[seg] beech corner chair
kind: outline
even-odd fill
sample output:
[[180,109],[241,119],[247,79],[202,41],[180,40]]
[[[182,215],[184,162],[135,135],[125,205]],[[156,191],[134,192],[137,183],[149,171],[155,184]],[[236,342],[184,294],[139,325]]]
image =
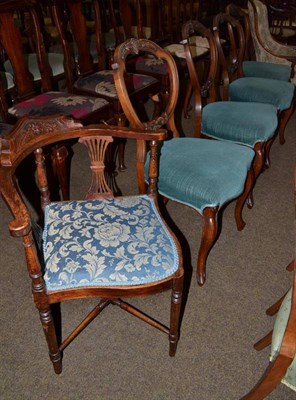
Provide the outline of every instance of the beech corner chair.
[[[272,317],[276,312],[276,317],[273,330],[253,346],[257,350],[262,350],[271,344],[270,357],[270,362],[263,375],[258,382],[241,400],[264,400],[280,383],[284,384],[296,393],[296,264],[294,259],[288,266],[286,270],[293,271],[293,277],[292,286],[285,296],[278,301],[265,312]],[[295,212],[296,210],[296,164],[295,166]],[[292,394],[290,398],[294,398]]]
[[[114,55],[114,64],[113,64],[115,83],[122,107],[132,127],[140,129],[157,129],[162,126],[168,128],[172,138],[163,142],[161,149],[160,167],[158,184],[159,192],[164,197],[189,206],[196,210],[202,216],[202,235],[197,258],[197,280],[199,285],[204,285],[206,278],[206,263],[209,253],[217,238],[221,227],[219,217],[227,203],[237,198],[235,213],[237,228],[241,230],[245,224],[242,218],[242,212],[245,201],[253,185],[254,179],[253,166],[254,152],[251,148],[233,143],[188,137],[180,138],[175,123],[174,114],[179,92],[179,81],[177,67],[171,54],[157,44],[145,39],[130,39],[116,48]],[[124,78],[127,58],[138,53],[151,54],[158,59],[163,60],[167,63],[169,70],[169,92],[160,116],[147,121],[141,121],[134,108],[128,96]],[[145,192],[145,168],[147,176],[147,150],[145,145],[140,139],[137,143],[137,162],[138,184],[140,193]]]
[[[197,21],[189,21],[183,25],[182,34],[188,69],[190,77],[190,81],[193,88],[194,98],[194,133],[195,137],[206,137],[225,141],[229,141],[253,148],[255,152],[254,167],[255,178],[257,178],[263,169],[265,162],[265,149],[274,139],[278,125],[277,110],[274,105],[248,102],[218,101],[218,96],[216,82],[216,78],[218,70],[218,53],[213,34],[210,30]],[[200,35],[208,41],[210,52],[208,73],[203,82],[200,82],[199,75],[192,55],[190,43],[190,38]]]
[[[292,83],[296,84],[295,66],[296,58],[296,49],[292,46],[286,45],[275,40],[270,32],[270,29],[268,17],[268,10],[266,4],[259,0],[248,0],[248,12],[250,23],[251,33],[257,61],[273,63],[278,64],[282,66],[282,71],[281,76],[286,76],[289,66],[292,71],[290,75],[290,79]],[[257,67],[250,65],[249,69],[250,73]]]
[[[213,31],[218,49],[221,72],[221,94],[222,100],[229,100],[239,102],[245,102],[271,104],[277,108],[279,120],[278,133],[281,145],[285,142],[285,128],[295,109],[295,86],[291,83],[276,79],[270,79],[259,77],[244,77],[242,69],[242,63],[244,54],[245,42],[243,29],[240,22],[226,13],[220,13],[214,17],[213,24]],[[227,50],[221,39],[226,40],[230,47],[228,55]],[[266,166],[269,166],[269,157],[267,156],[267,162]],[[267,154],[270,154],[268,149]]]
[[[160,214],[157,203],[158,194],[157,189],[157,146],[166,136],[166,130],[139,130],[101,125],[94,125],[90,128],[85,128],[79,123],[61,116],[52,117],[25,117],[20,119],[12,132],[0,139],[0,192],[14,218],[9,225],[11,235],[21,239],[23,243],[29,275],[32,281],[33,298],[39,313],[54,370],[58,375],[62,370],[62,354],[66,348],[107,305],[116,305],[166,334],[169,339],[169,355],[174,356],[178,342],[180,314],[183,286],[183,276],[182,257],[180,246]],[[86,146],[89,154],[91,183],[84,199],[54,202],[50,201],[43,150],[44,146],[73,139],[79,139],[79,143]],[[114,137],[142,140],[150,143],[151,153],[148,176],[148,192],[144,195],[114,197],[105,179],[104,168],[105,154]],[[36,162],[36,173],[44,215],[44,226],[40,227],[35,221],[19,191],[15,177],[16,169],[29,154],[34,154]],[[143,297],[165,291],[171,290],[170,322],[168,327],[145,314],[124,300],[126,298]],[[59,308],[61,302],[87,298],[99,298],[98,304],[64,340],[61,339],[61,317]]]

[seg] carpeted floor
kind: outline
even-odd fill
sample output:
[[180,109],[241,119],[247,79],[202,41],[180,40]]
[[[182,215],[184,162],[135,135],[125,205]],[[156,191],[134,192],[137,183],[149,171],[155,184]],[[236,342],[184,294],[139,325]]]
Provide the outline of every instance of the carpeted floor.
[[[281,296],[289,287],[292,276],[284,269],[294,256],[295,243],[294,226],[293,168],[296,157],[296,134],[295,130],[296,114],[288,124],[285,146],[280,146],[277,139],[271,151],[271,168],[260,176],[254,191],[255,207],[251,210],[244,208],[245,228],[241,233],[236,230],[234,219],[234,204],[230,204],[224,212],[222,232],[208,259],[207,283],[201,288],[196,285],[194,272],[201,231],[200,219],[194,211],[181,205],[170,202],[167,207],[171,217],[178,228],[184,251],[187,282],[193,270],[177,353],[174,358],[169,358],[167,337],[117,308],[109,307],[65,351],[62,375],[55,375],[48,357],[46,344],[37,312],[31,299],[30,288],[21,242],[9,236],[7,225],[11,218],[5,204],[0,200],[1,221],[0,226],[0,307],[1,329],[0,398],[4,400],[156,400],[237,400],[249,390],[263,372],[268,362],[268,349],[258,352],[253,349],[252,345],[272,328],[274,319],[265,315],[265,309]],[[169,307],[169,292],[145,299],[139,299],[133,302],[167,323]],[[65,331],[69,331],[95,301],[75,301],[62,304],[62,308]],[[81,160],[73,165],[72,171],[74,180],[73,193],[77,195],[84,182],[84,152],[74,148]],[[133,145],[128,142],[127,149],[128,171],[120,174],[118,184],[125,191],[130,185],[134,158]],[[274,400],[292,400],[296,398],[294,393],[282,385],[267,399]],[[188,135],[192,130],[192,120],[183,121],[184,130]]]

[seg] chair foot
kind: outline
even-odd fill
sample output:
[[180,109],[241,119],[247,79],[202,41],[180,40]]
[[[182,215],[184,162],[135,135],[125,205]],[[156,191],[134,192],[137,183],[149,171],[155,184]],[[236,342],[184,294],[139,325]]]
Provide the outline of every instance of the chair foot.
[[202,272],[198,271],[197,272],[197,284],[201,287],[205,284],[206,278],[206,274],[203,270]]
[[253,195],[253,191],[252,193],[250,193],[247,199],[247,207],[250,209],[252,209],[254,205]]

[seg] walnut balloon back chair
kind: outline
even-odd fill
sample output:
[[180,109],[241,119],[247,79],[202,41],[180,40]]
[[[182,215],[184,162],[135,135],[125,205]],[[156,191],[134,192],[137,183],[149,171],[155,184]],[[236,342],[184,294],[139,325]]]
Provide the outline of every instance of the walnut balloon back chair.
[[[286,126],[294,111],[295,105],[295,88],[292,83],[276,79],[270,79],[259,77],[249,77],[243,75],[242,66],[245,44],[243,28],[238,20],[225,13],[220,13],[214,17],[213,24],[213,31],[218,49],[219,59],[221,70],[221,77],[220,81],[223,100],[229,100],[239,102],[245,102],[271,104],[277,108],[279,119],[278,132],[281,145],[285,142],[284,134]],[[224,38],[230,45],[230,54],[226,54],[226,46],[223,46],[222,39]],[[267,147],[266,166],[269,166],[269,156],[270,146]]]
[[[248,102],[222,101],[218,101],[218,97],[216,81],[218,69],[218,52],[213,34],[210,30],[200,23],[196,21],[189,21],[183,25],[182,31],[183,41],[189,73],[191,85],[193,86],[194,98],[194,133],[195,137],[206,137],[225,141],[229,141],[253,148],[255,152],[254,167],[255,178],[257,178],[263,169],[265,162],[265,149],[274,139],[278,126],[277,110],[274,105]],[[199,72],[196,67],[191,49],[193,47],[189,45],[191,37],[198,37],[200,36],[207,39],[210,50],[210,66],[204,83],[200,83]]]
[[296,57],[296,49],[292,46],[288,46],[275,40],[271,34],[269,28],[268,12],[266,4],[259,0],[248,0],[248,8],[250,21],[251,33],[257,61],[267,62],[279,64],[292,67],[291,82],[296,83],[295,69]]
[[[181,138],[177,130],[175,122],[175,109],[179,93],[179,81],[177,68],[172,55],[155,43],[145,39],[130,39],[116,48],[114,55],[114,75],[116,88],[124,111],[132,127],[140,129],[157,129],[162,126],[166,126],[169,130],[172,138],[164,142],[161,149],[160,171],[158,184],[160,194],[166,198],[189,206],[196,210],[202,217],[202,236],[197,259],[197,280],[200,285],[204,284],[206,277],[206,263],[209,253],[217,238],[221,226],[219,217],[224,206],[232,200],[238,198],[235,210],[236,221],[238,229],[243,229],[242,209],[253,183],[253,175],[252,164],[254,156],[254,151],[248,147],[226,142],[186,137]],[[169,69],[169,93],[161,114],[158,118],[153,118],[148,121],[141,121],[128,96],[124,78],[126,61],[130,55],[137,54],[141,52],[151,54],[158,59],[164,60],[167,64]],[[147,172],[145,165],[147,153],[147,148],[143,142],[137,141],[137,168],[139,189],[142,194],[145,190],[145,176]]]
[[[106,60],[106,52],[103,40],[101,14],[100,4],[98,0],[93,0],[88,3],[93,12],[96,50],[96,65],[93,61],[94,57],[91,55],[89,39],[87,32],[87,19],[83,7],[83,0],[70,0],[58,1],[52,0],[52,13],[59,32],[60,38],[65,54],[65,59],[70,61],[68,68],[71,68],[73,57],[70,51],[73,44],[66,39],[73,38],[78,53],[77,64],[78,75],[71,84],[74,92],[79,95],[87,95],[104,99],[108,101],[112,106],[114,117],[114,123],[123,126],[126,124],[126,119],[121,107],[114,84],[113,76],[113,72],[108,66]],[[128,94],[134,103],[139,107],[150,98],[159,93],[160,89],[160,83],[156,78],[141,74],[131,73],[127,75]],[[124,159],[124,144],[119,145],[119,170],[125,170]],[[64,8],[66,7],[69,19],[68,24],[63,24],[63,19],[65,15]],[[65,32],[63,28],[65,25],[70,27],[70,31]]]
[[[179,324],[183,282],[182,256],[179,244],[159,213],[157,202],[157,146],[166,136],[165,130],[156,129],[152,131],[96,125],[89,128],[62,116],[54,117],[25,117],[19,120],[14,130],[7,136],[1,140],[0,167],[0,191],[2,196],[13,215],[13,220],[9,225],[10,234],[23,240],[29,275],[32,280],[33,298],[39,313],[54,370],[58,375],[62,370],[62,354],[66,348],[102,310],[112,303],[168,335],[169,341],[169,354],[174,357],[179,335]],[[56,202],[51,202],[44,160],[43,148],[56,142],[77,139],[87,147],[90,159],[91,183],[84,199]],[[151,152],[148,189],[147,194],[139,196],[114,197],[105,179],[104,170],[105,152],[115,136],[132,139],[140,139],[150,143]],[[36,173],[44,215],[44,224],[42,228],[36,224],[17,188],[17,182],[14,178],[16,168],[28,155],[34,153],[36,162]],[[100,298],[98,304],[64,340],[60,340],[60,332],[58,328],[61,323],[59,305],[64,301],[87,298]],[[170,322],[168,327],[145,314],[125,301],[124,298],[143,297],[164,291],[171,290]]]
[[[0,42],[5,51],[12,66],[15,85],[16,95],[13,99],[13,105],[9,104],[5,112],[6,122],[14,122],[21,117],[27,115],[47,116],[48,115],[63,114],[74,118],[80,120],[85,124],[111,119],[112,115],[112,110],[111,105],[107,100],[89,96],[76,95],[65,91],[52,91],[52,76],[44,48],[43,40],[40,29],[39,18],[36,12],[35,7],[37,2],[34,0],[23,2],[16,0],[8,0],[0,4]],[[30,17],[36,40],[36,51],[41,80],[41,89],[35,90],[34,80],[31,74],[28,70],[23,49],[21,32],[14,22],[14,14],[20,10],[23,10]],[[54,167],[57,171],[62,193],[64,198],[69,198],[69,194],[68,179],[66,165],[66,152],[64,146],[59,146],[54,153]],[[65,64],[66,81],[68,86],[72,79],[72,69]]]
[[249,15],[247,11],[234,4],[229,4],[226,8],[226,12],[235,18],[239,20],[242,25],[244,30],[245,40],[245,54],[244,59],[242,63],[242,67],[243,75],[247,77],[258,77],[275,79],[282,80],[288,82],[290,81],[294,72],[290,62],[284,60],[282,64],[281,62],[283,60],[270,60],[270,63],[267,59],[262,61],[256,60],[256,56],[254,53],[254,46],[252,45],[253,41],[249,39],[251,39],[251,25]]
[[[241,400],[262,400],[268,396],[281,382],[296,392],[296,273],[295,262],[291,262],[287,269],[292,270],[293,274],[292,286],[285,296],[278,301],[266,311],[268,315],[272,315],[276,312],[276,318],[273,331],[272,331],[254,345],[256,350],[262,350],[271,344],[270,362],[265,372],[258,382]],[[295,212],[296,210],[296,166],[295,168]]]

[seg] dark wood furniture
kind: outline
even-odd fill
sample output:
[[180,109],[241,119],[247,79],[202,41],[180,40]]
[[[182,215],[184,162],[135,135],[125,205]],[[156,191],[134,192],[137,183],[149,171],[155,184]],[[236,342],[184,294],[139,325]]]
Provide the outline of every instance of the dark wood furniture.
[[[14,218],[8,227],[12,236],[20,238],[23,242],[29,275],[32,281],[33,298],[40,315],[41,322],[48,345],[50,359],[57,374],[62,372],[62,355],[65,349],[84,328],[109,304],[115,305],[140,319],[168,335],[170,356],[174,356],[178,341],[180,312],[182,296],[183,274],[181,249],[176,239],[162,218],[157,206],[157,178],[158,164],[157,147],[167,134],[164,130],[139,130],[101,125],[84,128],[81,123],[59,116],[52,117],[25,117],[19,120],[14,130],[0,141],[0,192]],[[84,199],[51,203],[43,151],[44,146],[52,146],[57,142],[76,139],[88,148],[90,160],[91,184]],[[148,176],[149,181],[147,195],[139,196],[114,197],[105,179],[104,168],[105,154],[113,137],[141,140],[150,143],[151,155]],[[42,207],[45,213],[43,229],[38,226],[20,194],[15,176],[16,169],[25,158],[34,152],[36,163],[36,173]],[[169,328],[121,299],[151,295],[171,289],[170,323]],[[60,327],[61,321],[60,302],[78,299],[100,298],[99,303],[66,338],[62,341]]]

